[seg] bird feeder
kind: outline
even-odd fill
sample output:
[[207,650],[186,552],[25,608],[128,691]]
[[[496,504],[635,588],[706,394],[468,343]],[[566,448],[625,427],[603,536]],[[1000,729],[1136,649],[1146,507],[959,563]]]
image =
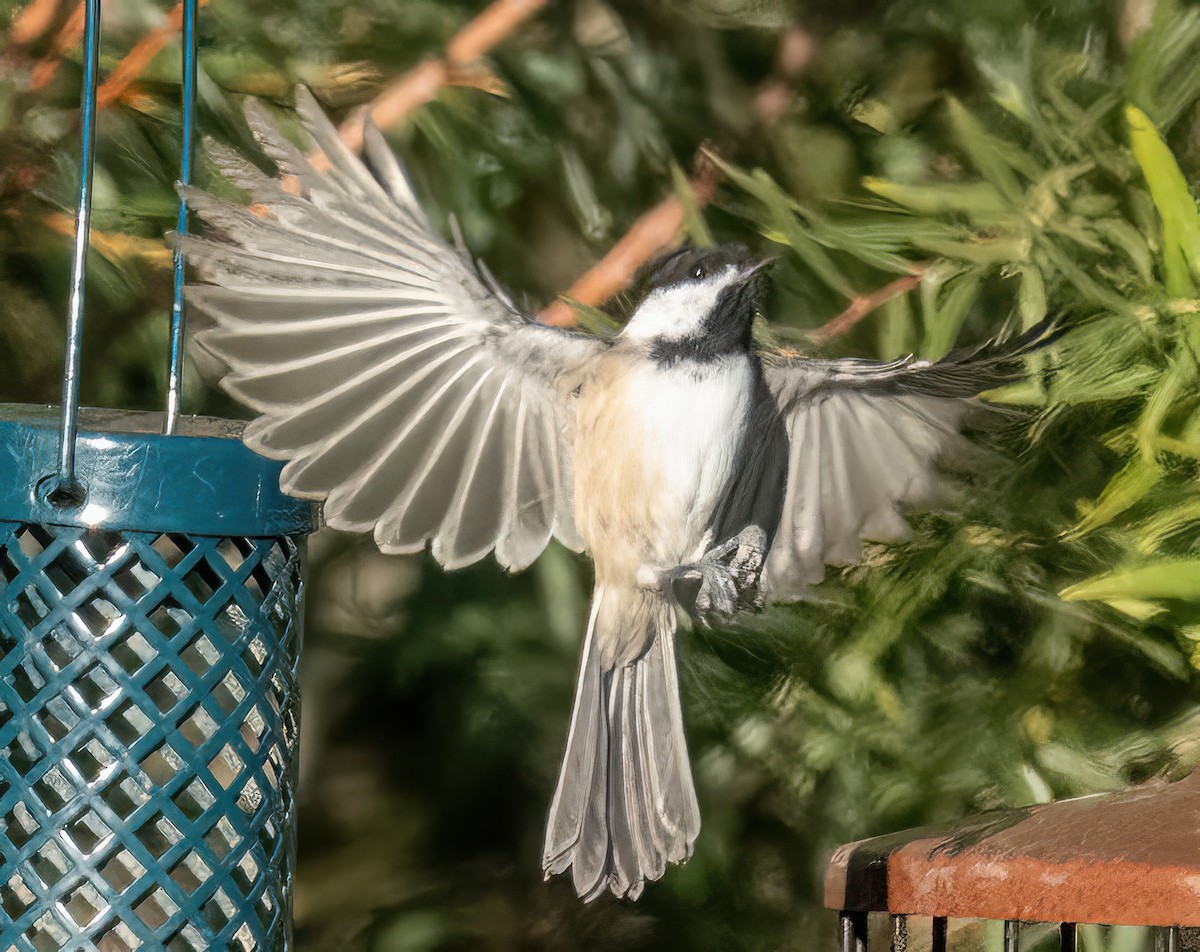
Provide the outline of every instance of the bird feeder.
[[[144,413],[79,409],[79,381],[94,152],[100,0],[87,0],[81,116],[82,162],[69,307],[68,341],[61,407],[0,406],[0,950],[270,950],[290,948],[299,698],[295,679],[300,638],[304,537],[316,526],[314,506],[279,493],[280,464],[256,456],[241,443],[239,423],[179,416],[184,344],[183,259],[176,247],[166,412]],[[183,141],[181,179],[190,179],[196,72],[196,0],[184,3]],[[187,230],[187,209],[180,203],[178,232]]]

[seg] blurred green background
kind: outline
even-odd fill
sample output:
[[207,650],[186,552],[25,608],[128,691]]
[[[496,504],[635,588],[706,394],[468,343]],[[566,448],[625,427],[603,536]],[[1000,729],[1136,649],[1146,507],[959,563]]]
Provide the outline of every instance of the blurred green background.
[[[765,343],[836,354],[929,356],[1062,312],[1075,328],[1052,352],[1031,359],[1031,382],[996,395],[1008,407],[977,434],[996,456],[980,473],[958,477],[942,511],[912,514],[912,541],[868,550],[861,566],[831,572],[809,602],[682,638],[683,705],[704,823],[695,856],[631,904],[604,899],[584,907],[565,883],[540,881],[541,830],[566,730],[591,578],[587,560],[553,546],[527,573],[509,579],[491,563],[446,575],[427,557],[383,557],[365,539],[325,532],[312,539],[306,640],[297,935],[300,950],[832,949],[834,918],[819,907],[824,858],[837,843],[982,809],[1110,790],[1157,775],[1177,776],[1200,760],[1200,484],[1200,300],[1200,217],[1187,183],[1200,182],[1200,10],[1180,3],[929,0],[559,0],[507,36],[477,70],[387,131],[436,223],[457,219],[469,248],[534,309],[555,298],[646,210],[673,190],[684,199],[694,240],[737,239],[780,259],[760,335]],[[27,5],[2,0],[0,64],[0,400],[56,403],[64,335],[71,203],[77,182],[79,49],[57,42],[74,4],[46,0],[40,33],[18,17]],[[101,115],[83,383],[85,404],[161,408],[170,284],[162,235],[172,227],[178,133],[178,46],[172,40]],[[286,108],[294,83],[303,82],[338,116],[431,55],[486,5],[480,0],[210,0],[202,13],[200,125],[205,135],[246,147],[238,100],[251,93]],[[170,10],[156,0],[105,0],[104,74]],[[916,266],[921,281],[818,349],[805,334]],[[702,146],[726,163],[715,201],[698,210],[686,182]],[[244,416],[214,389],[202,362],[188,375],[187,411]],[[1088,929],[1088,951],[1141,952],[1142,933]],[[951,948],[982,949],[987,928],[972,927]],[[618,320],[632,303],[625,295],[609,308]]]

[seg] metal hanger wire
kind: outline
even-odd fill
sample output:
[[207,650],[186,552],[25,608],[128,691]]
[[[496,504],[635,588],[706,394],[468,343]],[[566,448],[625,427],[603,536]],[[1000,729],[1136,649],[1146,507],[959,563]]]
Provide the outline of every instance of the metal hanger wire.
[[[45,499],[61,507],[73,507],[83,504],[87,491],[76,475],[76,452],[80,405],[80,373],[86,297],[87,260],[90,238],[95,152],[97,99],[101,22],[101,0],[86,0],[83,67],[80,115],[81,142],[80,183],[76,210],[68,312],[67,340],[62,392],[58,470],[38,488]],[[179,195],[173,263],[173,301],[170,322],[168,380],[163,431],[167,436],[176,432],[179,417],[185,350],[184,256],[181,243],[188,230],[188,211],[185,198]],[[198,0],[184,0],[182,42],[182,129],[180,182],[183,187],[191,183],[194,151],[194,123],[197,77],[197,22]]]

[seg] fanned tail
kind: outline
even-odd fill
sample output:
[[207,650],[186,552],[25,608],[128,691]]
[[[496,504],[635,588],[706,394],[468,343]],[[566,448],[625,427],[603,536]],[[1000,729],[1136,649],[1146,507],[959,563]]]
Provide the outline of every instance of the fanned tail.
[[588,902],[608,889],[619,897],[638,898],[646,881],[661,878],[667,865],[689,859],[700,826],[699,815],[683,731],[676,664],[673,607],[663,598],[643,591],[607,589],[600,584],[594,596],[565,756],[549,814],[542,865],[547,877],[570,870],[576,892]]

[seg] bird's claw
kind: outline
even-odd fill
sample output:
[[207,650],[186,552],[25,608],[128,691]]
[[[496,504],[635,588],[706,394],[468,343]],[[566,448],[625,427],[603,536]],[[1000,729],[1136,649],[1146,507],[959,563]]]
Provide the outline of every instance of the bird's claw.
[[[763,603],[760,581],[765,551],[766,535],[758,526],[749,526],[736,536],[709,550],[696,563],[677,567],[669,574],[674,591],[694,591],[689,611],[699,623],[709,625],[713,620],[728,621],[739,611],[761,611]],[[684,605],[688,604],[688,598],[680,598]]]
[[761,584],[766,548],[766,532],[757,525],[749,525],[735,538],[738,544],[731,565],[735,578],[735,587],[738,594],[738,610],[759,612],[763,609],[765,596]]

